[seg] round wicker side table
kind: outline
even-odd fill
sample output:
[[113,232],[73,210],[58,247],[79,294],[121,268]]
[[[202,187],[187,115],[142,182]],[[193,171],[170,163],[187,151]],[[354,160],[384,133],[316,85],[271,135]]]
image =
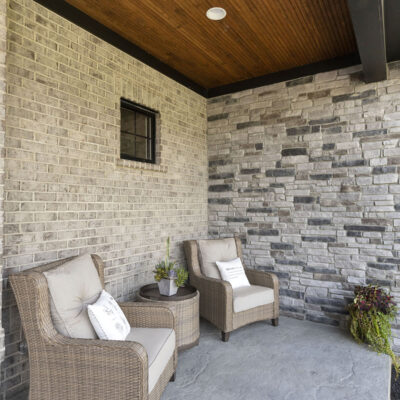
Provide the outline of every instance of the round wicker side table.
[[177,295],[171,296],[162,296],[159,292],[157,284],[150,284],[142,287],[139,292],[138,299],[139,301],[150,302],[159,302],[169,307],[174,311],[176,318],[176,337],[178,350],[182,350],[190,348],[198,344],[200,332],[199,325],[199,293],[193,286],[186,286],[178,289]]

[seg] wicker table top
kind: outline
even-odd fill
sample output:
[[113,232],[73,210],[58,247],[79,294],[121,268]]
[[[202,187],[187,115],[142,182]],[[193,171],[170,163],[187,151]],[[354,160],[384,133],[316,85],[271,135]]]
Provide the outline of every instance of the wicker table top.
[[160,301],[180,301],[189,299],[195,297],[198,291],[193,287],[189,285],[179,288],[177,294],[172,296],[164,296],[160,294],[157,283],[153,284],[149,284],[144,286],[140,288],[140,292],[139,293],[141,297],[151,300]]

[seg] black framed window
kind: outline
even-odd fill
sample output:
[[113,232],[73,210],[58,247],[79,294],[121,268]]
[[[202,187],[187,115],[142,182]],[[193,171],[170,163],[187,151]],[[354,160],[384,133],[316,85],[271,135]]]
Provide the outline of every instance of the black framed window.
[[156,112],[145,107],[124,99],[121,99],[121,124],[120,147],[120,157],[123,159],[133,160],[150,163],[155,163],[155,134]]

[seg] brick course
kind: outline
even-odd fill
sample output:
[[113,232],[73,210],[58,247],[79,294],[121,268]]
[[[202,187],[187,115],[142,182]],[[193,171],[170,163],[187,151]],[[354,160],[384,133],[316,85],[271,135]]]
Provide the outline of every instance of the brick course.
[[[8,11],[9,20],[7,66],[8,94],[7,102],[4,252],[5,275],[58,259],[86,252],[93,252],[102,256],[106,264],[106,288],[118,299],[132,298],[139,287],[153,281],[152,269],[157,261],[164,257],[166,237],[171,236],[172,256],[183,264],[184,260],[181,243],[184,239],[207,237],[207,177],[206,100],[200,96],[30,0],[10,0]],[[159,111],[158,164],[150,165],[119,159],[119,131],[120,121],[119,104],[122,97]],[[4,364],[0,398],[10,397],[28,385],[27,356],[18,352],[22,334],[15,302],[9,287],[4,298],[4,324],[6,332],[7,354]],[[2,71],[0,57],[0,81]]]
[[[6,49],[7,45],[6,40],[7,31],[6,18],[7,3],[6,0],[0,0],[0,310],[2,307],[2,289],[5,284],[3,280],[3,246],[4,202],[4,151],[5,129],[5,113],[6,83]],[[0,367],[5,355],[5,345],[4,341],[5,337],[4,333],[2,313],[0,313]],[[0,373],[0,382],[3,382],[3,370]]]
[[[400,147],[400,63],[392,63],[387,81],[369,84],[360,81],[360,66],[329,72],[210,99],[208,105],[209,192],[209,234],[213,237],[240,235],[243,241],[245,263],[252,268],[275,272],[280,278],[281,312],[293,317],[335,325],[346,326],[346,307],[355,284],[377,283],[389,288],[396,300],[400,301],[400,280],[399,267],[400,245],[400,185],[399,181]],[[399,319],[394,325],[396,352],[400,350]]]

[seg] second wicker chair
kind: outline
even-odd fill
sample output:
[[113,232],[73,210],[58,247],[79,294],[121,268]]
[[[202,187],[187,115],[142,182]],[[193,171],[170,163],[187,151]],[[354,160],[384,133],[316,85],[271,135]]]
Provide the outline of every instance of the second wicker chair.
[[[184,241],[184,246],[188,267],[191,285],[197,288],[200,293],[200,315],[216,326],[221,332],[223,341],[228,341],[230,332],[243,326],[256,321],[271,319],[274,326],[278,326],[279,316],[279,282],[277,277],[272,273],[244,268],[251,287],[242,291],[238,289],[233,290],[229,282],[216,278],[205,276],[202,269],[202,259],[199,247],[199,242],[194,240]],[[243,262],[241,242],[239,238],[223,239],[237,255]],[[270,288],[269,300],[263,301],[261,297],[267,298],[264,288]],[[218,239],[213,244],[218,246]],[[214,262],[223,260],[215,259]],[[253,301],[255,306],[251,307]]]

